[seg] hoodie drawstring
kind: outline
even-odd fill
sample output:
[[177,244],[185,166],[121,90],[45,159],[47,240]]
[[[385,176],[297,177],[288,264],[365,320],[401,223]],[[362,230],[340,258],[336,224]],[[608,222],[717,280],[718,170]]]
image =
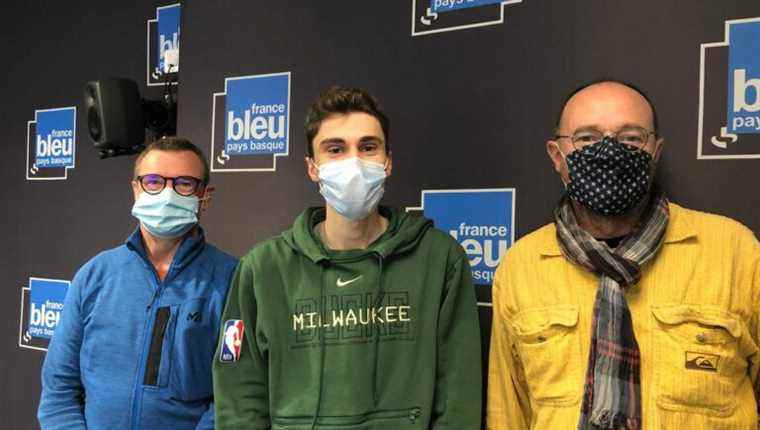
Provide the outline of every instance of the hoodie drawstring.
[[311,426],[311,430],[315,430],[317,425],[320,412],[323,394],[326,349],[324,327],[323,321],[325,317],[324,313],[326,305],[324,298],[325,296],[325,285],[326,267],[330,261],[326,261],[321,264],[320,289],[320,295],[318,300],[320,316],[320,323],[317,333],[319,337],[320,347],[320,358],[318,387],[318,394],[316,406]]
[[[374,361],[372,371],[372,385],[373,403],[375,407],[378,405],[379,400],[378,383],[379,352],[380,326],[376,324],[373,331],[374,337],[373,360]],[[380,254],[375,254],[378,259],[378,266],[379,270],[378,277],[378,284],[376,296],[373,305],[373,311],[377,311],[378,307],[384,300],[384,292],[382,279],[383,277],[383,256]]]

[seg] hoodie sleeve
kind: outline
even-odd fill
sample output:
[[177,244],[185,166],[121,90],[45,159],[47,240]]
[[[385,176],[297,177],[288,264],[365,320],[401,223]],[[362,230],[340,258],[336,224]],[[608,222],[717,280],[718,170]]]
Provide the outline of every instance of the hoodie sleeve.
[[81,293],[87,277],[82,274],[83,268],[74,278],[67,291],[60,322],[55,331],[48,348],[42,370],[42,390],[38,414],[38,418],[41,429],[46,430],[63,430],[86,429],[84,414],[84,390],[80,375],[80,351],[83,334],[83,327],[81,301]]
[[470,267],[465,255],[457,245],[452,262],[447,268],[445,289],[440,307],[438,324],[436,386],[433,413],[430,429],[435,430],[452,429],[450,430],[481,429],[482,385],[480,335],[478,315]]
[[[254,290],[254,277],[253,268],[244,258],[238,266],[232,281],[225,309],[223,313],[219,344],[213,364],[214,401],[215,407],[215,422],[217,430],[234,429],[270,429],[268,397],[268,368],[267,357],[258,344],[257,329],[257,306]],[[239,355],[234,361],[222,361],[220,355],[226,343],[225,328],[231,321],[244,326]]]

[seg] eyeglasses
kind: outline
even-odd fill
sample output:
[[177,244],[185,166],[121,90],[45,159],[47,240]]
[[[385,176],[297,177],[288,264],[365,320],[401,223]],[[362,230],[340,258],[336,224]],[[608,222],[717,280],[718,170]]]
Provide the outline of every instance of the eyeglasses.
[[[658,133],[636,126],[625,127],[610,135],[630,151],[642,151],[645,149],[650,137],[656,137]],[[577,131],[571,135],[555,135],[555,139],[563,138],[567,138],[571,139],[573,145],[576,150],[601,142],[604,139],[605,135],[601,130],[593,129],[584,129]]]
[[146,193],[154,195],[162,192],[166,186],[167,181],[171,180],[174,191],[183,196],[190,196],[196,193],[204,184],[202,180],[191,176],[164,177],[157,174],[148,174],[139,176],[135,180],[139,182],[142,188]]

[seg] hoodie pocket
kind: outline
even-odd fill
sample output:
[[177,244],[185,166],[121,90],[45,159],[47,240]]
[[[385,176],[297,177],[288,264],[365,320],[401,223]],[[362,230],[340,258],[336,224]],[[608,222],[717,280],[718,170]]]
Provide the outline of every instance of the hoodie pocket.
[[173,354],[171,378],[171,384],[175,397],[181,400],[189,402],[210,398],[212,394],[212,385],[211,366],[216,346],[217,332],[217,324],[212,320],[212,316],[206,306],[207,298],[200,298],[187,301],[176,307],[176,325],[173,336]]
[[[377,429],[386,428],[395,430],[420,428],[421,408],[415,407],[406,409],[373,411],[364,414],[341,416],[319,416],[317,423],[317,428],[326,429],[332,428],[339,429]],[[313,417],[280,417],[272,417],[272,430],[310,430],[313,422]]]
[[[656,324],[654,332],[654,353],[658,359],[654,362],[657,403],[661,408],[672,411],[693,412],[723,417],[731,415],[736,407],[737,393],[747,374],[748,363],[742,351],[743,325],[740,319],[732,313],[711,307],[695,305],[665,305],[651,308]],[[756,351],[756,346],[747,344]],[[744,351],[748,354],[754,351]]]
[[517,314],[511,323],[516,340],[517,358],[522,364],[531,397],[536,403],[554,405],[570,405],[578,402],[583,385],[579,335],[577,326],[579,309],[573,305],[568,305],[525,310]]

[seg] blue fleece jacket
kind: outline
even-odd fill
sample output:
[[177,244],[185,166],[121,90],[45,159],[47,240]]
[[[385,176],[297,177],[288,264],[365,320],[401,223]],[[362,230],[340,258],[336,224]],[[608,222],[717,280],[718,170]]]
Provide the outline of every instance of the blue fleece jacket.
[[85,264],[74,277],[66,296],[60,322],[50,343],[42,372],[42,392],[38,415],[42,429],[157,429],[161,430],[214,429],[211,367],[219,329],[219,323],[229,284],[236,265],[236,259],[205,242],[203,231],[199,227],[196,235],[188,235],[181,244],[164,280],[160,281],[145,252],[139,227],[123,245],[101,253]]

